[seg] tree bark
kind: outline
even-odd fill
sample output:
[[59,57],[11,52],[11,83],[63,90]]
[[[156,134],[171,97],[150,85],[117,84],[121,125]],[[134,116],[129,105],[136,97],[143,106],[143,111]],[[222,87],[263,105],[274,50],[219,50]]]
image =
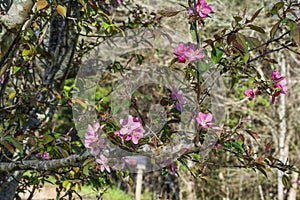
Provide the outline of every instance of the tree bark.
[[31,0],[14,0],[13,3],[8,11],[5,15],[0,15],[0,25],[2,30],[0,33],[0,58],[1,62],[0,66],[2,66],[3,62],[2,60],[7,53],[11,46],[17,35],[21,30],[22,26],[28,17],[31,10],[33,6],[33,1]]
[[[279,160],[285,163],[287,158],[287,153],[289,153],[285,151],[285,145],[289,145],[285,143],[287,131],[286,112],[286,99],[285,101],[286,96],[284,95],[280,95],[279,98],[279,105],[278,110],[279,122],[278,127],[279,125],[279,135],[278,144],[279,156]],[[284,200],[284,186],[282,182],[283,171],[278,170],[277,187],[278,191],[277,194],[278,200]],[[280,61],[281,69],[281,74],[286,74],[286,61],[284,55],[281,55],[281,63]]]
[[295,172],[294,171],[291,175],[290,183],[291,185],[290,190],[289,188],[288,199],[286,200],[296,200],[297,196],[298,187],[298,183],[299,173]]

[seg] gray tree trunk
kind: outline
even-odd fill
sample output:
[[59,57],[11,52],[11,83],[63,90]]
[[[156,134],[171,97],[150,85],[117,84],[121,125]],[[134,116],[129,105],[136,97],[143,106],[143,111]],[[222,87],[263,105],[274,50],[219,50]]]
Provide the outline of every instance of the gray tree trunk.
[[[279,159],[283,162],[285,162],[287,158],[287,153],[289,153],[285,151],[285,145],[289,145],[287,144],[286,143],[287,127],[286,116],[286,96],[284,95],[280,95],[279,98],[279,106],[277,112],[278,112],[279,120],[279,125],[278,123],[279,129],[278,147],[279,153]],[[284,200],[285,195],[284,194],[284,186],[282,182],[282,180],[283,172],[278,170],[278,180],[277,178],[278,191],[277,196],[278,200]],[[281,67],[281,74],[286,74],[286,60],[284,56],[285,55],[281,55],[280,65]]]

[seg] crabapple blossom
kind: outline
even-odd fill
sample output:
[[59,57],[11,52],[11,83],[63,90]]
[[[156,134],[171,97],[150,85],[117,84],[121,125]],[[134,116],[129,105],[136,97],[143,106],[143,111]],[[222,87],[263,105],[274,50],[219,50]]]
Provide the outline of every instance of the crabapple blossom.
[[120,120],[121,128],[120,130],[115,131],[115,135],[119,136],[123,141],[124,137],[126,141],[130,141],[130,139],[133,143],[134,144],[138,144],[138,140],[143,137],[145,131],[142,126],[142,124],[139,118],[135,118],[130,115],[125,119],[122,119]]
[[90,149],[90,150],[93,155],[97,155],[100,151],[100,148],[104,147],[104,140],[102,140],[100,139],[98,134],[102,129],[104,126],[105,125],[100,125],[97,121],[93,126],[89,124],[84,137],[84,144],[86,148]]
[[248,97],[254,98],[254,94],[253,90],[248,88],[248,89],[245,90],[244,95]]
[[172,100],[177,100],[176,104],[176,108],[180,113],[182,110],[182,106],[187,103],[187,99],[183,96],[183,94],[182,90],[178,90],[177,88],[173,87],[172,86],[171,92],[172,90],[171,96]]
[[174,48],[174,53],[177,57],[178,55],[178,62],[181,63],[185,63],[187,58],[190,62],[193,61],[194,61],[202,59],[204,56],[202,52],[203,50],[202,48],[196,49],[195,50],[195,45],[192,43],[184,44],[183,42],[179,42],[178,46]]
[[111,172],[110,168],[108,164],[109,160],[107,157],[102,154],[100,154],[99,158],[96,159],[96,161],[99,165],[100,163],[100,169],[102,173],[104,170],[105,170],[110,173]]
[[275,98],[281,94],[287,94],[286,80],[284,76],[280,74],[281,73],[276,70],[273,70],[272,74],[272,78],[274,81],[275,92],[274,93],[272,97],[272,104],[276,103],[275,102]]
[[274,81],[281,80],[285,77],[284,76],[280,74],[280,72],[276,70],[273,70],[272,74],[272,78]]
[[209,4],[209,6],[205,0],[197,0],[194,5],[194,7],[193,7],[191,12],[194,14],[195,14],[201,17],[202,18],[208,17],[206,16],[213,11],[213,6]]
[[213,117],[211,113],[206,114],[201,112],[199,112],[197,117],[196,119],[198,123],[201,127],[206,129],[207,128],[210,126],[214,125],[214,123],[212,123],[212,119]]

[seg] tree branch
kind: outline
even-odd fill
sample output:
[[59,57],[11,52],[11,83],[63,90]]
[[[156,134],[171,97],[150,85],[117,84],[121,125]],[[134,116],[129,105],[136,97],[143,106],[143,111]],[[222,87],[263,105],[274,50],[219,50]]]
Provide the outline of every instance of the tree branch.
[[75,166],[80,162],[86,159],[91,154],[87,151],[86,151],[82,154],[76,155],[72,155],[65,158],[60,159],[46,160],[34,160],[20,161],[8,163],[6,162],[1,162],[0,165],[0,171],[5,171],[26,170],[35,170],[46,171],[60,168],[64,167]]

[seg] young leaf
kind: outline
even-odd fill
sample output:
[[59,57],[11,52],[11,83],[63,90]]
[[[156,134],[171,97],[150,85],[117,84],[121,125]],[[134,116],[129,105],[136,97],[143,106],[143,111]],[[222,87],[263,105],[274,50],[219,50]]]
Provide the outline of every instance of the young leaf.
[[279,27],[280,22],[277,22],[272,28],[270,32],[270,37],[273,38],[275,34]]
[[224,52],[223,50],[217,47],[214,47],[211,54],[212,61],[216,64],[220,61]]
[[67,13],[66,7],[62,6],[63,5],[58,5],[56,8],[57,12],[63,17],[66,17],[66,11]]
[[7,141],[15,147],[15,148],[19,150],[22,155],[23,151],[23,148],[21,144],[18,142],[20,141],[18,141],[14,138],[8,136],[3,139]]
[[289,177],[288,176],[284,174],[282,178],[282,182],[286,189],[290,188],[290,184]]
[[250,24],[251,25],[247,25],[251,28],[250,29],[254,30],[263,34],[265,34],[265,33],[264,29],[258,26]]
[[255,19],[259,14],[263,8],[264,7],[261,8],[255,12],[250,20],[246,20],[246,23],[249,23],[254,21]]
[[165,17],[170,17],[175,16],[181,11],[173,11],[162,10],[158,11],[159,14]]
[[48,4],[47,0],[39,0],[36,5],[37,11],[38,11],[45,8],[45,6],[46,8]]

